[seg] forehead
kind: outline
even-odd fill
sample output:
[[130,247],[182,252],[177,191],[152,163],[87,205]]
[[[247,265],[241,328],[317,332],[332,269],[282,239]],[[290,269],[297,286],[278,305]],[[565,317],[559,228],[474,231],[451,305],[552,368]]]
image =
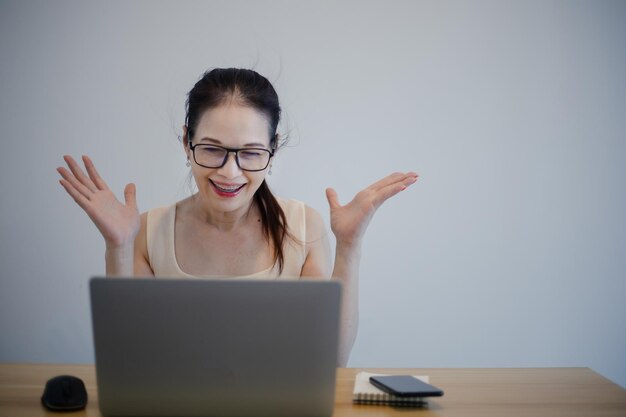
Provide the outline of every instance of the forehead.
[[202,115],[197,126],[195,137],[200,141],[204,138],[210,138],[218,141],[227,146],[237,147],[249,143],[259,143],[269,146],[269,124],[267,118],[262,114],[253,108],[232,103],[228,103],[218,107],[206,110]]

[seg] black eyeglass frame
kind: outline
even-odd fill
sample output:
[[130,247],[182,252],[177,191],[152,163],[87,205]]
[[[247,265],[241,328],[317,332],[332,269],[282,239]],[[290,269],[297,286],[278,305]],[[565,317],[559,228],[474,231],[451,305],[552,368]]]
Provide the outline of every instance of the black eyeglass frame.
[[[263,148],[229,148],[217,145],[211,144],[202,143],[198,143],[194,145],[189,144],[189,148],[192,152],[195,163],[203,167],[212,169],[216,169],[221,168],[226,164],[231,153],[235,153],[235,161],[237,165],[242,171],[253,172],[257,172],[265,170],[269,166],[271,159],[275,154],[275,150],[271,150]],[[195,148],[199,146],[208,146],[221,149],[227,152],[226,153],[222,162],[220,166],[207,166],[202,164],[197,161],[195,153]],[[252,150],[268,152],[270,156],[267,161],[267,163],[263,168],[254,170],[242,168],[240,164],[239,159],[239,152],[242,151],[252,151]]]

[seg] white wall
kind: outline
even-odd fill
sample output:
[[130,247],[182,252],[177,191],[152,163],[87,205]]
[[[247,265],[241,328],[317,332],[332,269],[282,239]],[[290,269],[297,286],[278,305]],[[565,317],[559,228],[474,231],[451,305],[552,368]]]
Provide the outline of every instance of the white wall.
[[93,362],[87,278],[103,272],[103,241],[88,219],[59,186],[56,171],[64,154],[90,154],[111,186],[120,193],[127,182],[136,181],[141,210],[168,204],[187,195],[185,160],[177,139],[183,120],[184,96],[207,67],[253,66],[276,84],[285,112],[283,131],[290,130],[293,145],[282,152],[270,181],[278,195],[304,200],[328,218],[324,187],[335,186],[344,202],[363,187],[393,170],[416,170],[422,175],[417,184],[381,208],[367,233],[361,275],[361,327],[350,366],[467,367],[588,366],[626,387],[626,186],[626,24],[625,1],[451,1],[258,2],[24,2],[16,0],[0,2],[0,78],[1,190],[0,361]]

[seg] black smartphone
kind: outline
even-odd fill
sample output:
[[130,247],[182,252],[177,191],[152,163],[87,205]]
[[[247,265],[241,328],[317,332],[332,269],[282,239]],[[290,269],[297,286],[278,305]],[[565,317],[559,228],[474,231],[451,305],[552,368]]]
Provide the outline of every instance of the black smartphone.
[[395,376],[374,376],[370,377],[370,382],[378,388],[388,393],[401,397],[422,397],[443,396],[443,391],[436,387],[409,375],[399,375]]

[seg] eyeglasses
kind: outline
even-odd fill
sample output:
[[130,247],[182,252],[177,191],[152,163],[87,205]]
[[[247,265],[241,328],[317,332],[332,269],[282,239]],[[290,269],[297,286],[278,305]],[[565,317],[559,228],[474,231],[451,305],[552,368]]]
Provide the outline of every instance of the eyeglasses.
[[242,170],[251,172],[260,171],[266,169],[271,158],[275,154],[271,151],[263,148],[243,148],[239,149],[222,147],[216,145],[198,144],[189,146],[193,154],[194,160],[197,164],[206,168],[222,168],[226,163],[230,153],[234,153],[237,166]]

